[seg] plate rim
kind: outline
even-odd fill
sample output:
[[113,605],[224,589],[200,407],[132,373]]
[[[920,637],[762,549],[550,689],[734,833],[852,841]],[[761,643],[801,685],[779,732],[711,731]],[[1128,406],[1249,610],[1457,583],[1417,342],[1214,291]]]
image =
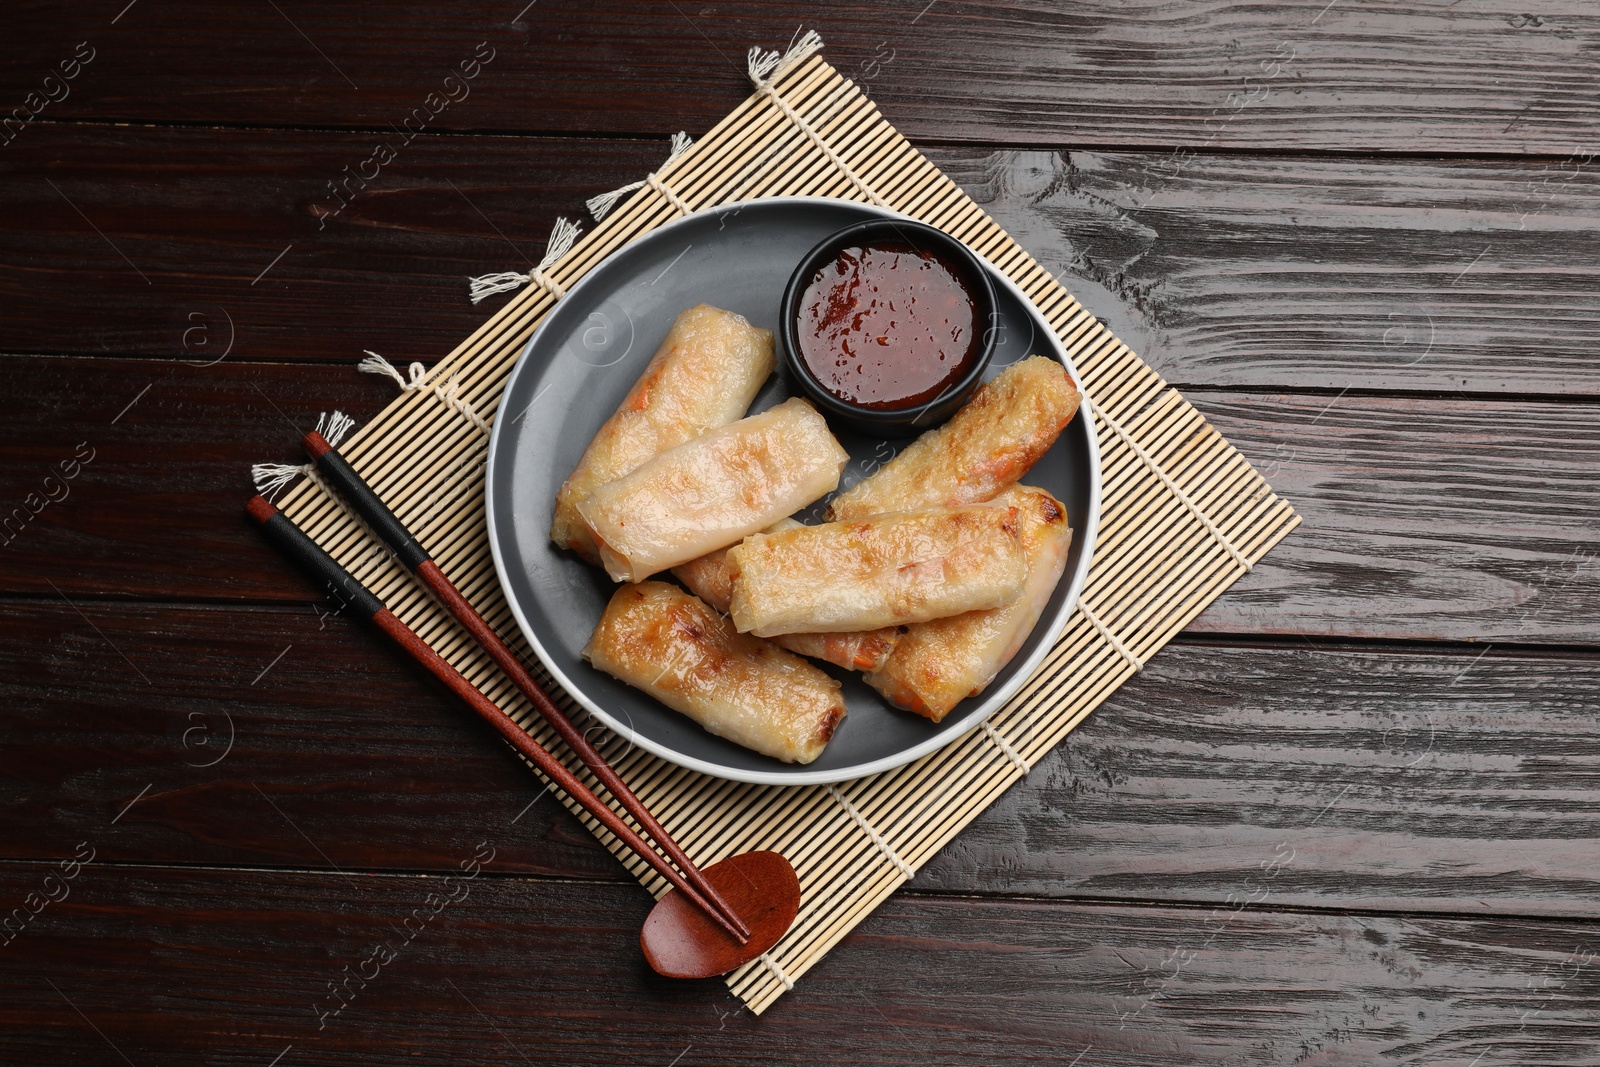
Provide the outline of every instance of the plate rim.
[[[1069,352],[1036,304],[1013,280],[976,249],[971,251],[1002,285],[1047,328],[1068,375],[1079,390],[1089,449],[1089,513],[1076,533],[1084,538],[1079,571],[1070,577],[1067,593],[1054,624],[1009,681],[986,695],[984,703],[953,730],[938,733],[898,753],[861,764],[827,770],[762,771],[727,767],[679,752],[639,734],[588,697],[553,660],[543,646],[511,589],[502,552],[492,486],[500,450],[502,421],[495,418],[485,459],[484,486],[487,537],[500,589],[519,628],[554,683],[614,733],[627,738],[634,745],[677,766],[726,780],[762,785],[795,786],[833,784],[855,780],[901,767],[958,741],[983,724],[1032,678],[1039,666],[1055,646],[1072,617],[1093,562],[1100,515],[1102,488],[1101,457],[1091,402]],[[668,232],[708,216],[756,205],[843,205],[883,217],[920,221],[912,216],[880,206],[842,198],[788,195],[764,197],[707,207],[668,222],[617,247],[566,290],[568,296],[592,282],[611,255],[640,241]],[[554,305],[527,340],[506,377],[500,396],[508,395],[554,313]]]

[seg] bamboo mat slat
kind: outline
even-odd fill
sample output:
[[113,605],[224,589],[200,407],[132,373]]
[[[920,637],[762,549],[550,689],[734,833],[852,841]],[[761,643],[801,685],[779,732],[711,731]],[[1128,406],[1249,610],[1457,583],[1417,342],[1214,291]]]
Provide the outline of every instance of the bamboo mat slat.
[[[1103,503],[1097,550],[1079,604],[1059,642],[1028,683],[981,728],[906,767],[834,787],[769,787],[724,781],[679,768],[607,734],[604,753],[696,861],[705,864],[754,847],[776,849],[792,859],[801,878],[804,904],[792,930],[767,956],[729,975],[729,987],[756,1013],[764,1011],[867,915],[1063,738],[1204,608],[1299,523],[1299,516],[1193,407],[1108,331],[947,177],[902,138],[858,87],[817,56],[809,38],[773,70],[751,69],[759,89],[686,152],[672,159],[543,274],[569,287],[617,248],[690,210],[778,194],[834,196],[889,206],[947,230],[989,258],[1035,301],[1070,352],[1093,406],[1103,462]],[[340,449],[427,547],[454,582],[525,659],[535,662],[498,587],[487,542],[483,498],[483,467],[490,428],[509,369],[556,298],[537,283],[524,289]],[[608,796],[485,656],[313,475],[291,488],[279,506],[479,687],[604,796]],[[659,877],[563,795],[562,800],[653,894],[666,889]],[[587,714],[537,670],[559,704],[582,721]]]

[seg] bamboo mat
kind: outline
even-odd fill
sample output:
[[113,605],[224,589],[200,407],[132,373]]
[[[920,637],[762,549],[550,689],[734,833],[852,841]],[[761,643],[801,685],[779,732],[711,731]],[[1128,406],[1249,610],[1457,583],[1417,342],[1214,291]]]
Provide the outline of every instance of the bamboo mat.
[[[813,53],[821,42],[810,34],[785,54],[751,52],[751,76],[758,90],[705,136],[646,179],[596,229],[539,273],[525,289],[341,447],[341,451],[419,537],[451,579],[526,660],[534,662],[499,589],[486,537],[482,475],[489,430],[505,378],[532,332],[562,293],[615,249],[688,211],[779,193],[841,197],[891,207],[944,229],[965,241],[1013,279],[1038,305],[1071,354],[1093,406],[1103,462],[1103,502],[1097,549],[1078,607],[1057,646],[1019,693],[979,729],[910,766],[837,786],[769,787],[724,781],[679,768],[609,735],[603,751],[686,850],[702,865],[751,848],[777,849],[795,863],[804,899],[796,925],[770,953],[727,977],[732,991],[757,1014],[765,1010],[858,924],[1299,522],[1299,517],[1201,415],[1082,307],[963,192],[900,136],[858,87]],[[485,656],[312,476],[293,486],[279,505],[442,654],[589,783],[591,778]],[[563,799],[651,892],[665,891],[659,877],[563,795]],[[553,692],[569,714],[585,715],[564,693]]]

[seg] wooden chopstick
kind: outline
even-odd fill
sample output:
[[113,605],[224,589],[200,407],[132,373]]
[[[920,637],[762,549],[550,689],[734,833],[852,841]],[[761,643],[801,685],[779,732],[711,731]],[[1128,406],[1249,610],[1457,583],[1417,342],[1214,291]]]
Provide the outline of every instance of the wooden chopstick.
[[276,548],[303,567],[343,605],[355,608],[454,692],[540,770],[739,942],[744,945],[750,934],[724,904],[720,910],[705,895],[555,757],[436,652],[286,516],[259,494],[248,502],[246,511]]
[[578,756],[694,885],[745,938],[750,934],[744,923],[582,732],[546,694],[520,660],[446,576],[412,534],[320,432],[312,431],[301,442],[319,471],[396,554],[398,559],[428,588],[495,661]]

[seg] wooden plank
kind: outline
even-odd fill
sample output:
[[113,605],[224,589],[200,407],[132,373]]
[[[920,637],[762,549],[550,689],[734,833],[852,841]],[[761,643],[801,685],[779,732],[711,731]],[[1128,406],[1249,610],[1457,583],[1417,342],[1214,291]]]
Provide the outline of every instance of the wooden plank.
[[1196,393],[1191,399],[1304,516],[1303,526],[1191,625],[1192,630],[1465,641],[1591,643],[1600,635],[1600,550],[1593,532],[1600,527],[1600,435],[1588,405],[1504,403],[1362,396],[1298,397]]
[[936,152],[936,162],[1130,347],[1174,384],[1263,388],[1389,389],[1596,396],[1594,351],[1600,340],[1600,301],[1586,264],[1600,214],[1600,168],[1565,162],[1346,160],[1080,152]]
[[[1199,407],[1306,517],[1304,525],[1190,626],[1199,631],[1397,639],[1592,644],[1600,637],[1600,556],[1594,543],[1600,492],[1591,474],[1600,462],[1600,441],[1587,405],[1495,403],[1448,399],[1258,395],[1205,391],[1191,395]],[[394,383],[343,366],[224,363],[207,367],[137,360],[8,357],[5,363],[15,402],[0,432],[0,524],[7,520],[0,592],[39,595],[275,600],[304,604],[307,589],[239,518],[252,461],[299,461],[295,441],[325,409],[342,408],[364,422],[394,395]],[[84,443],[96,452],[58,504],[46,499],[63,488],[45,480]]]
[[132,354],[203,362],[217,358],[222,340],[230,338],[235,359],[356,359],[369,347],[399,361],[438,359],[483,323],[493,306],[473,307],[468,298],[467,277],[493,271],[527,270],[541,258],[555,215],[581,216],[584,198],[635,179],[663,158],[666,143],[428,136],[416,138],[365,190],[350,184],[348,207],[329,189],[370,152],[370,133],[55,127],[41,127],[0,155],[0,184],[8,226],[0,238],[0,319],[8,351]]
[[[1391,389],[1600,396],[1600,368],[1588,355],[1600,339],[1600,300],[1586,270],[1600,204],[1600,169],[1555,162],[1369,161],[1093,152],[1002,152],[940,148],[928,154],[1136,351],[1175,384],[1259,388]],[[313,212],[339,207],[326,186],[367,149],[368,134],[299,131],[180,130],[42,126],[0,156],[0,206],[13,222],[0,237],[0,314],[9,351],[130,354],[204,361],[231,329],[240,358],[303,359],[353,358],[368,347],[397,359],[435,359],[477,328],[504,296],[475,308],[466,299],[465,277],[537,261],[555,214],[581,215],[583,198],[635,179],[662,159],[659,143],[470,136],[421,138],[324,226]]]
[[0,646],[0,804],[4,855],[43,858],[65,853],[92,828],[108,828],[97,840],[102,860],[324,869],[451,869],[464,848],[493,829],[503,871],[624,880],[626,873],[560,805],[512,751],[419,667],[362,624],[340,617],[308,591],[303,603],[278,610],[89,603],[8,603],[0,611],[11,639]]
[[[10,1063],[273,1063],[593,1063],[1051,1063],[1166,1065],[1299,1062],[1592,1064],[1600,1061],[1593,929],[1575,923],[1080,905],[899,895],[853,933],[795,991],[757,1021],[713,981],[676,984],[649,976],[635,946],[648,898],[634,887],[497,877],[495,857],[474,877],[338,875],[85,866],[0,955],[0,1054]],[[0,869],[0,894],[10,903],[40,889],[53,865],[9,864]],[[490,831],[462,847],[462,863],[497,847],[503,835]]]
[[1500,653],[1442,653],[1181,644],[1165,649],[913,881],[918,890],[1284,906],[1327,906],[1417,912],[1545,914],[1595,918],[1600,875],[1589,844],[1600,832],[1600,795],[1594,788],[1596,737],[1591,710],[1600,699],[1600,664],[1593,660]]
[[[352,365],[295,365],[234,362],[232,357],[216,365],[167,361],[38,357],[7,359],[12,407],[0,427],[0,574],[5,590],[49,597],[109,594],[164,599],[271,599],[305,606],[312,588],[282,563],[243,517],[243,504],[253,493],[249,467],[256,462],[301,462],[298,436],[315,427],[318,413],[341,407],[364,417],[376,412],[396,393],[393,381],[358,373]],[[226,320],[211,314],[203,322],[214,340],[225,336]]]
[[[866,84],[891,119],[913,138],[1017,144],[1196,145],[1261,148],[1516,153],[1590,151],[1597,113],[1585,44],[1596,32],[1596,12],[1577,0],[1544,3],[1536,13],[1510,15],[1483,5],[1444,4],[1404,10],[1371,2],[1312,0],[1266,5],[1227,0],[1154,0],[1109,14],[1101,4],[1027,2],[999,7],[908,0],[865,16],[856,5],[784,3],[735,12],[646,3],[501,5],[492,9],[458,4],[387,10],[380,24],[358,2],[264,5],[231,11],[224,21],[196,0],[95,13],[30,2],[12,10],[0,91],[9,109],[46,90],[63,99],[36,105],[40,120],[81,119],[361,126],[387,133],[421,107],[431,129],[643,133],[707,129],[746,94],[745,53],[750,46],[782,47],[802,25],[822,32],[832,64]],[[43,83],[86,40],[95,57],[64,89]],[[445,79],[476,55],[493,56],[470,82],[447,86]]]
[[[1187,645],[1163,651],[912,882],[917,891],[1279,905],[1596,918],[1600,884],[1588,844],[1600,833],[1600,799],[1593,787],[1597,729],[1587,710],[1600,701],[1600,664],[1586,657]],[[78,603],[78,610],[61,603],[6,604],[0,618],[12,638],[0,651],[0,855],[46,859],[77,843],[84,827],[105,826],[137,798],[99,846],[106,861],[365,870],[450,869],[457,851],[487,827],[513,826],[500,843],[499,871],[622,879],[623,871],[557,803],[539,798],[539,782],[451,698],[359,625],[314,611]]]

